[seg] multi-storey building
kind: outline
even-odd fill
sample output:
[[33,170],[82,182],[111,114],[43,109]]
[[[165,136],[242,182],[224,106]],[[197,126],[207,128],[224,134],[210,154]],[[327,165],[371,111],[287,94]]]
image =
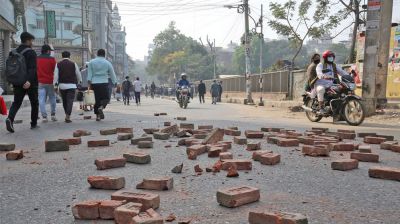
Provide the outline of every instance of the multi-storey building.
[[113,29],[112,34],[113,34],[115,55],[114,62],[114,68],[118,77],[122,80],[127,74],[128,76],[128,60],[126,52],[126,35],[125,28],[121,26],[121,17],[119,13],[117,5],[115,5],[113,9],[112,18]]

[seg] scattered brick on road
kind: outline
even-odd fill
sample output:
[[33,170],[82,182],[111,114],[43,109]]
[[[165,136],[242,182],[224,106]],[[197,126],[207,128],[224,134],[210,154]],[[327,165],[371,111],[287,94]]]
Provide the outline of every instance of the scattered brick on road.
[[77,137],[90,136],[91,134],[91,132],[86,130],[77,130],[73,132],[73,137]]
[[194,133],[193,138],[198,139],[205,139],[207,136],[207,134],[195,134]]
[[279,140],[278,138],[277,144],[278,146],[283,147],[292,147],[299,146],[299,140],[295,139],[288,139],[280,138]]
[[233,154],[230,152],[222,152],[219,154],[220,160],[234,159],[233,158]]
[[390,150],[394,152],[400,153],[400,145],[398,144],[393,144],[392,146],[391,144]]
[[174,124],[174,125],[166,127],[158,131],[162,133],[167,133],[171,135],[173,135],[177,133],[178,131],[179,133],[179,129],[178,125]]
[[197,153],[193,151],[190,151],[188,154],[188,159],[191,160],[196,160],[197,158]]
[[182,173],[183,165],[183,163],[179,165],[174,167],[171,171],[173,173],[178,173],[178,174]]
[[56,140],[54,141],[45,141],[45,151],[48,152],[66,151],[69,151],[69,146],[67,142],[60,140]]
[[99,209],[100,201],[96,200],[88,200],[90,201],[86,201],[80,202],[76,204],[72,207],[72,212],[75,219],[92,220],[98,219],[100,217],[99,213]]
[[117,139],[120,141],[124,141],[131,140],[133,138],[133,134],[131,133],[121,133],[120,135],[119,133]]
[[123,156],[127,161],[127,162],[131,163],[140,164],[146,164],[151,163],[151,157],[148,153],[142,152],[132,152],[128,153],[124,153]]
[[88,141],[88,147],[99,147],[108,146],[110,145],[110,141],[108,140],[92,140]]
[[117,133],[128,133],[133,134],[133,128],[125,127],[117,127],[119,128],[115,128],[117,129]]
[[231,159],[227,160],[223,160],[222,163],[222,170],[228,170],[230,166],[236,166],[237,170],[252,170],[252,162],[251,160],[241,159]]
[[11,151],[15,150],[16,146],[15,144],[7,143],[0,143],[0,151]]
[[103,200],[99,205],[99,215],[101,219],[106,220],[110,220],[114,219],[114,213],[115,209],[125,204],[123,201],[113,200]]
[[154,139],[150,136],[146,136],[148,137],[142,137],[131,139],[131,143],[132,145],[136,145],[141,141],[151,141]]
[[192,145],[188,147],[186,151],[188,156],[191,153],[195,154],[197,156],[203,154],[207,152],[207,146],[205,145]]
[[92,119],[92,116],[91,115],[87,115],[83,117],[84,120],[88,120]]
[[156,209],[159,207],[160,203],[160,199],[159,195],[151,193],[145,192],[135,192],[127,190],[122,190],[112,193],[111,198],[113,200],[117,200],[138,203],[143,204],[142,211],[146,210],[150,208]]
[[386,138],[380,137],[367,136],[364,138],[364,142],[370,144],[381,144],[381,143],[386,141]]
[[223,147],[218,147],[212,146],[214,147],[210,147],[210,149],[208,151],[208,157],[212,158],[219,157],[222,152],[226,150],[223,149]]
[[247,144],[247,138],[245,137],[235,136],[234,139],[234,143],[239,145],[243,145]]
[[312,137],[302,136],[303,137],[299,137],[298,139],[300,143],[307,145],[314,145],[314,143],[316,139]]
[[159,129],[153,128],[144,128],[143,131],[147,134],[154,134],[154,133],[159,131]]
[[168,140],[170,138],[170,134],[168,133],[155,132],[154,134],[153,132],[153,135],[154,139],[163,140]]
[[355,159],[362,162],[379,162],[379,156],[378,154],[370,153],[366,153],[354,152],[350,154],[350,158],[353,159]]
[[252,157],[252,158],[254,161],[258,161],[260,160],[260,156],[264,154],[272,153],[272,151],[266,150],[260,150],[262,151],[257,151],[253,152]]
[[264,212],[253,211],[249,212],[249,219],[248,217],[249,224],[308,224],[308,222],[307,217],[301,214],[297,213],[275,212]]
[[385,179],[389,180],[393,180],[400,181],[400,168],[386,167],[373,167],[369,169],[369,176],[373,178]]
[[312,127],[311,131],[312,129],[312,131],[316,130],[317,131],[328,132],[329,130],[329,128],[322,128],[316,127]]
[[357,136],[361,138],[364,138],[368,136],[375,136],[378,134],[374,133],[358,133]]
[[395,141],[384,141],[386,142],[382,142],[380,145],[380,148],[386,150],[391,150],[391,146],[396,144],[399,142]]
[[153,142],[151,141],[140,141],[137,143],[138,147],[139,148],[143,148],[141,149],[146,148],[153,148]]
[[23,152],[22,150],[14,150],[12,151],[8,151],[6,154],[6,160],[19,160],[23,158],[24,157]]
[[237,170],[236,166],[232,166],[228,168],[227,173],[227,177],[238,177],[239,175],[238,171]]
[[385,140],[388,141],[394,141],[394,136],[386,135],[378,135],[375,137],[379,137],[387,139]]
[[197,173],[202,173],[203,171],[202,167],[201,169],[200,166],[198,164],[194,166],[194,171]]
[[180,121],[186,121],[188,119],[185,117],[177,117],[176,119]]
[[224,129],[224,134],[230,136],[239,136],[241,135],[241,131],[239,130],[228,129]]
[[359,152],[364,153],[370,153],[372,152],[371,147],[370,145],[359,145],[358,148]]
[[202,144],[206,145],[209,144],[213,144],[223,140],[224,134],[224,130],[222,129],[216,128],[215,130],[214,128],[202,142]]
[[315,146],[303,145],[302,149],[302,153],[305,155],[315,157],[325,156],[329,156],[329,154],[330,150],[326,147],[319,147]]
[[261,142],[248,142],[247,145],[246,150],[248,151],[252,151],[261,150]]
[[115,157],[117,158],[100,159],[96,159],[95,161],[95,165],[96,165],[98,170],[102,170],[114,168],[124,167],[126,163],[126,159],[122,157]]
[[332,160],[331,167],[334,171],[335,170],[345,171],[355,169],[359,168],[358,167],[358,160],[354,159],[342,159],[333,161]]
[[248,138],[254,139],[263,138],[264,136],[264,132],[260,131],[258,131],[246,130],[245,132],[245,136]]
[[158,114],[161,116],[167,116],[167,113],[166,112],[162,112]]
[[342,129],[338,129],[337,132],[340,133],[340,132],[345,133],[354,133],[355,134],[356,133],[355,130],[350,130]]
[[355,139],[356,137],[356,133],[342,132],[338,132],[338,136],[342,139]]
[[163,218],[155,211],[153,209],[149,209],[144,212],[140,212],[137,216],[134,216],[132,220],[132,224],[163,224],[164,222]]
[[185,129],[193,129],[191,130],[195,129],[195,125],[192,123],[180,123],[180,128]]
[[198,129],[201,130],[209,130],[213,129],[213,125],[198,125]]
[[279,163],[280,163],[280,155],[276,153],[264,153],[259,156],[259,160],[261,164],[266,165],[275,165]]
[[155,178],[144,178],[142,182],[136,185],[136,188],[139,189],[156,190],[160,191],[171,190],[173,187],[173,178],[171,177],[159,177]]
[[168,127],[171,126],[171,122],[164,122],[164,127]]
[[238,187],[229,188],[225,189],[221,189],[217,191],[217,201],[220,205],[231,208],[238,207],[242,205],[243,205],[254,202],[259,201],[260,197],[260,190],[256,188],[248,186],[240,186]]
[[59,140],[67,142],[68,145],[80,145],[82,142],[81,137],[74,137],[76,138],[61,139],[59,139]]
[[132,222],[132,218],[137,215],[139,214],[142,209],[143,205],[140,203],[129,202],[125,204],[118,207],[114,210],[114,219],[116,223],[117,224],[128,224]]
[[87,179],[88,183],[90,184],[92,188],[110,190],[119,190],[125,187],[125,178],[123,177],[100,176],[99,176],[89,176]]
[[330,149],[328,150],[335,151],[354,151],[355,149],[355,147],[353,143],[330,143],[328,147]]
[[112,135],[117,134],[117,129],[115,128],[111,129],[106,129],[100,130],[100,134],[103,135]]

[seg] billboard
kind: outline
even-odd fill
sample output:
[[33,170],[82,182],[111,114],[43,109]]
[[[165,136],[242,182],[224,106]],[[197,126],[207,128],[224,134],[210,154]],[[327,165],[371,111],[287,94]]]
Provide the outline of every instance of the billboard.
[[400,98],[400,26],[397,26],[392,28],[390,46],[389,57],[389,61],[387,90],[387,97],[390,98]]

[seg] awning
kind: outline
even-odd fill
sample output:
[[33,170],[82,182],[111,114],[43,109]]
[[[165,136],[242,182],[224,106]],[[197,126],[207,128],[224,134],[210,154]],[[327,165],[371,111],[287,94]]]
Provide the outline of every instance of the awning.
[[17,30],[15,26],[8,22],[5,18],[0,15],[0,28],[1,30],[5,30],[13,32],[16,32]]

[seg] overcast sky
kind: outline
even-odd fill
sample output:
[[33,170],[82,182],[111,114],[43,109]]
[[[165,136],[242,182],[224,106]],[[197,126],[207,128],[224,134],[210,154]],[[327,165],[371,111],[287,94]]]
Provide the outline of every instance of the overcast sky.
[[[236,5],[242,2],[239,0],[117,0],[112,2],[114,2],[118,5],[122,19],[122,24],[126,27],[127,37],[127,53],[134,59],[143,60],[143,56],[147,55],[148,46],[159,32],[167,27],[170,21],[175,21],[177,27],[181,32],[198,40],[201,37],[205,43],[207,33],[211,39],[216,39],[216,45],[224,47],[231,41],[238,42],[244,30],[244,15],[237,13],[235,9],[228,9],[223,7],[223,5]],[[260,5],[264,4],[264,17],[271,18],[268,6],[270,2],[284,2],[287,0],[249,0],[251,10],[251,14],[256,20],[260,15]],[[394,0],[394,7],[393,20],[400,22],[400,0]],[[273,39],[277,37],[276,33],[269,28],[266,23],[264,33],[265,37]],[[334,40],[337,41],[348,38],[350,29]],[[343,26],[332,31],[333,35],[351,22],[351,19],[343,22]]]

